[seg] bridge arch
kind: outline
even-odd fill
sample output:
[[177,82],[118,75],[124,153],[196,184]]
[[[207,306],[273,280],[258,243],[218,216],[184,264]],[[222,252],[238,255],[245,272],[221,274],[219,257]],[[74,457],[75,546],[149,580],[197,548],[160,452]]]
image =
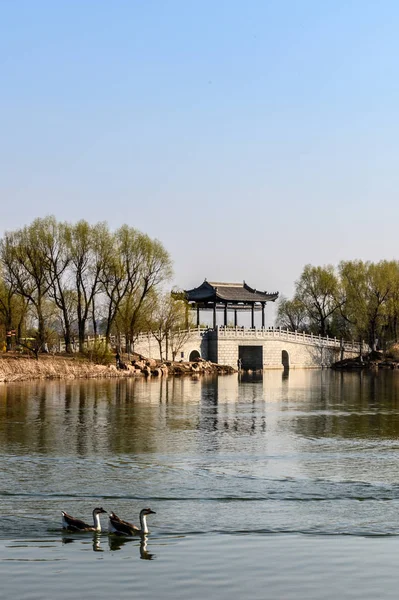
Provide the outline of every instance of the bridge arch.
[[199,358],[201,358],[200,353],[198,350],[195,349],[191,351],[189,355],[189,362],[192,362],[198,359]]
[[[333,338],[324,338],[310,334],[277,329],[248,329],[237,327],[220,327],[215,330],[203,328],[192,329],[187,331],[187,338],[174,359],[179,360],[188,360],[194,358],[197,354],[190,354],[195,350],[201,358],[224,365],[229,365],[236,370],[238,358],[242,360],[242,368],[255,370],[266,369],[285,369],[321,367],[323,358],[323,365],[328,366],[338,359],[343,348],[344,358],[358,356],[360,351],[360,343],[342,342]],[[140,335],[135,342],[134,351],[150,358],[160,359],[160,351],[158,341],[148,332]],[[168,349],[164,343],[163,350],[164,358]],[[363,344],[364,350],[368,346]]]
[[281,358],[283,367],[285,369],[289,369],[289,355],[287,351],[286,350],[282,350],[282,354]]

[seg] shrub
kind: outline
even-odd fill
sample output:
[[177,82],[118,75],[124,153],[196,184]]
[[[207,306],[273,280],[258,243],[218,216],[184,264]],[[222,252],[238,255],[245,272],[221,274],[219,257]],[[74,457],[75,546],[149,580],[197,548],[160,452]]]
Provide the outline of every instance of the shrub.
[[115,360],[114,356],[110,349],[103,340],[90,343],[89,347],[85,350],[84,354],[88,359],[97,364],[106,365],[113,364]]
[[386,353],[386,357],[396,361],[399,361],[399,344],[395,343],[397,344],[393,344],[387,349]]

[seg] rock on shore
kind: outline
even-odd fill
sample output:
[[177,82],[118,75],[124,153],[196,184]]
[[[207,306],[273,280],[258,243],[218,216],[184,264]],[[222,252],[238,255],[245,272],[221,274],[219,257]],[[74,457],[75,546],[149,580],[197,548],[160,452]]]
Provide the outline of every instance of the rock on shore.
[[122,356],[118,368],[116,364],[106,365],[97,364],[81,356],[60,355],[56,356],[46,354],[40,355],[38,361],[33,357],[10,353],[0,356],[0,382],[16,382],[34,380],[59,379],[98,378],[135,377],[163,377],[169,375],[218,374],[226,374],[236,372],[231,367],[219,365],[206,361],[200,360],[192,363],[167,361],[163,362],[136,355],[128,362],[127,357]]
[[140,371],[146,376],[155,376],[172,375],[176,376],[198,374],[228,374],[236,372],[235,368],[225,365],[221,365],[202,359],[198,359],[194,362],[174,361],[160,361],[153,359],[146,359],[142,356],[138,356],[130,362],[134,368]]
[[380,369],[399,369],[399,361],[391,357],[384,356],[382,352],[374,351],[361,358],[360,357],[345,359],[341,361],[335,362],[332,366],[333,369],[342,370],[356,370],[369,369],[373,370]]

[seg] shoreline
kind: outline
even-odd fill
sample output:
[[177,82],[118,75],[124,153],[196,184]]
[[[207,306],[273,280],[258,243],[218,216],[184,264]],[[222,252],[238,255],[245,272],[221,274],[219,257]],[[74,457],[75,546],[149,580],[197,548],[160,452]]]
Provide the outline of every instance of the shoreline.
[[386,369],[396,370],[399,369],[399,357],[385,354],[381,351],[373,351],[361,357],[350,358],[335,362],[331,367],[332,369],[340,371],[361,371],[359,370],[376,371]]
[[194,375],[204,374],[230,374],[236,372],[233,368],[205,361],[201,361],[193,363],[165,361],[157,361],[153,359],[146,359],[142,357],[138,360],[133,360],[130,365],[122,361],[122,367],[117,368],[115,364],[102,365],[94,362],[85,357],[79,356],[66,356],[43,354],[38,358],[13,354],[2,354],[0,358],[0,383],[8,383],[38,380],[86,379],[115,378],[142,378]]

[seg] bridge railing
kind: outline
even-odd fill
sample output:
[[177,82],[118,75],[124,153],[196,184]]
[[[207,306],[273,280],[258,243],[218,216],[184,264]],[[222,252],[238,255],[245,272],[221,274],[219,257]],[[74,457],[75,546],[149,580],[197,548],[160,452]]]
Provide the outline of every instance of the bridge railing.
[[[267,340],[276,339],[316,346],[320,347],[337,348],[343,347],[344,350],[353,352],[368,351],[368,344],[359,342],[344,340],[335,337],[333,338],[328,336],[324,337],[303,332],[295,331],[279,328],[251,328],[220,326],[215,330],[208,327],[200,327],[190,328],[181,332],[189,334],[196,335],[201,337],[216,331],[219,338],[230,339],[248,339]],[[150,332],[139,334],[134,343],[139,344],[148,341],[152,336]]]
[[[199,326],[201,327],[195,327],[182,330],[178,330],[181,336],[192,334],[193,335],[203,336],[210,331],[210,327]],[[133,343],[139,345],[140,343],[144,343],[148,341],[148,339],[153,337],[151,332],[141,332],[135,339]],[[121,336],[122,344],[124,341],[124,336]]]
[[333,338],[328,336],[324,337],[319,335],[309,334],[304,332],[292,331],[280,328],[261,328],[257,329],[238,327],[221,327],[217,329],[219,337],[232,339],[239,338],[248,338],[265,340],[270,339],[276,339],[285,340],[291,342],[304,343],[310,345],[320,346],[334,348],[341,348],[342,345],[345,350],[355,351],[368,350],[368,344],[353,341],[343,340],[335,337]]

